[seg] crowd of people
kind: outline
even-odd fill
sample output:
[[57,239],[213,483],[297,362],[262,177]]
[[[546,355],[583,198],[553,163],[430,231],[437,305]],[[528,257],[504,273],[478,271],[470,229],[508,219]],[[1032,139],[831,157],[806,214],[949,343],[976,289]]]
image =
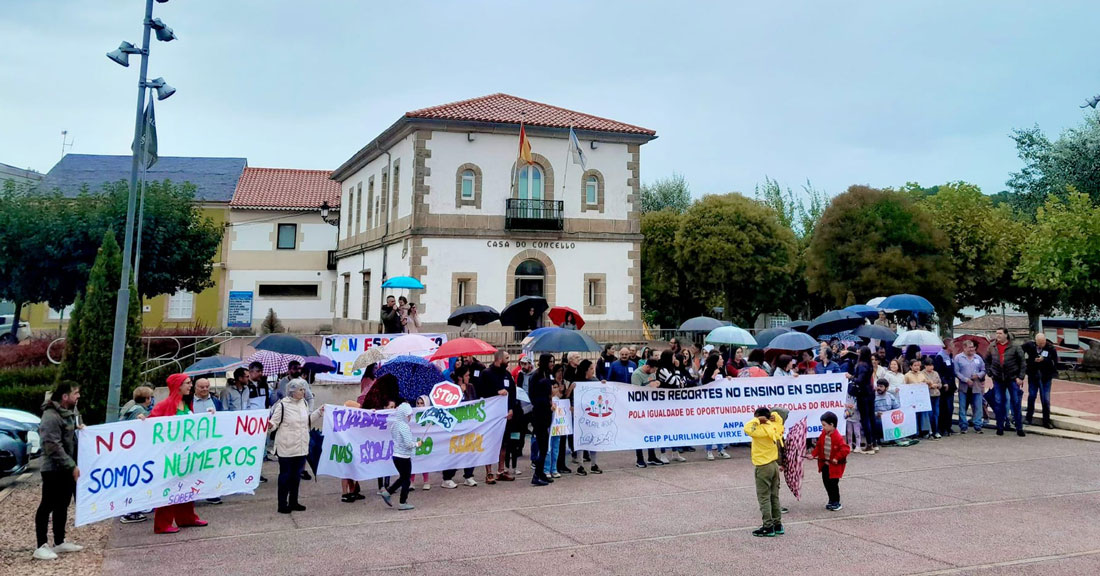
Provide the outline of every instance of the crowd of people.
[[[596,452],[575,450],[572,435],[550,436],[554,399],[571,399],[578,382],[603,381],[658,388],[685,388],[733,378],[840,373],[848,383],[844,415],[847,435],[838,433],[839,415],[830,412],[821,417],[822,434],[813,451],[829,498],[827,509],[840,510],[839,484],[849,451],[873,455],[883,443],[880,415],[899,406],[899,389],[904,384],[927,385],[932,409],[920,414],[919,435],[927,439],[938,439],[955,433],[955,394],[959,396],[958,433],[981,432],[988,419],[983,404],[992,405],[998,436],[1011,427],[1024,437],[1023,425],[1033,422],[1036,397],[1041,401],[1043,426],[1050,427],[1050,384],[1057,371],[1057,352],[1042,333],[1020,347],[1005,330],[998,330],[984,357],[977,354],[974,341],[966,340],[957,355],[949,338],[938,353],[924,356],[918,346],[905,349],[848,345],[836,340],[822,342],[818,349],[798,354],[736,347],[684,346],[674,337],[666,348],[605,347],[595,362],[575,352],[560,355],[520,356],[514,367],[508,351],[497,351],[488,366],[475,357],[455,358],[443,374],[460,388],[463,401],[496,396],[508,397],[507,421],[498,461],[484,467],[483,483],[514,482],[526,472],[519,462],[527,447],[532,486],[544,487],[565,475],[603,474]],[[133,399],[120,409],[120,419],[139,419],[195,413],[264,409],[270,410],[268,455],[278,462],[277,512],[287,514],[307,509],[299,502],[299,482],[311,477],[304,463],[312,442],[319,442],[324,406],[314,408],[314,395],[297,362],[292,362],[274,385],[269,383],[259,362],[237,370],[218,396],[213,395],[209,380],[177,374],[167,378],[169,397],[153,405],[153,390],[145,385],[134,390]],[[62,381],[44,406],[40,432],[44,451],[42,500],[35,518],[38,543],[34,558],[49,559],[81,547],[65,541],[66,511],[80,473],[75,460],[79,384]],[[428,405],[427,397],[404,399],[393,374],[376,377],[374,364],[364,370],[358,397],[344,405],[376,410],[393,409],[389,419],[394,441],[393,461],[398,477],[377,479],[379,496],[391,507],[393,495],[399,495],[398,509],[412,510],[408,494],[415,489],[411,468],[418,443],[407,426],[416,405]],[[778,493],[785,411],[760,408],[744,430],[749,435],[762,521],[757,537],[783,535]],[[180,528],[204,526],[191,502],[156,508],[153,525],[157,534],[176,533]],[[644,468],[686,461],[696,446],[636,450],[636,467]],[[352,503],[366,499],[357,480],[343,479],[341,502]],[[706,460],[731,459],[725,445],[703,445]],[[457,470],[443,470],[441,488],[456,489]],[[473,467],[462,470],[463,486],[479,486]],[[144,522],[148,511],[121,517],[123,523]],[[52,515],[55,546],[48,546],[47,527]],[[1021,405],[1024,383],[1029,383],[1026,417]],[[430,474],[421,475],[421,490],[431,490]],[[530,405],[521,404],[517,390],[524,390]],[[220,497],[206,502],[219,505]]]

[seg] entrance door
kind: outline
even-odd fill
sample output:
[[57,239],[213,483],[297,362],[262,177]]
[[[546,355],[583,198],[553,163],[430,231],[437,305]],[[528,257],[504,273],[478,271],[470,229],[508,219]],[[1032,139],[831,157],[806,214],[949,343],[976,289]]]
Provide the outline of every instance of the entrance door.
[[535,165],[521,167],[519,178],[517,193],[523,209],[524,218],[542,218],[541,209],[544,196],[543,175],[539,166]]
[[545,297],[544,287],[545,275],[545,271],[541,262],[532,259],[522,262],[517,268],[515,272],[515,297],[528,296],[534,296]]

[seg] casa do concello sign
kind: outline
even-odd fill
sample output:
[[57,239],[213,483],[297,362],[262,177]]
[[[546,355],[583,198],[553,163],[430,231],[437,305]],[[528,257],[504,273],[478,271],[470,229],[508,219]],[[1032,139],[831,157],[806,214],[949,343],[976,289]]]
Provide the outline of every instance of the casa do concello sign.
[[552,249],[571,250],[576,248],[576,244],[572,242],[533,240],[488,240],[485,245],[490,248],[511,248]]

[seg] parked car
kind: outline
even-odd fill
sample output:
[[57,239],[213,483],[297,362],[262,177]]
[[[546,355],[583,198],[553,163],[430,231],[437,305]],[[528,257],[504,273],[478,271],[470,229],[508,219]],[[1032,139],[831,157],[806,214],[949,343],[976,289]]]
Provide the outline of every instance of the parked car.
[[39,457],[41,454],[41,444],[38,429],[40,422],[40,417],[31,413],[19,410],[7,408],[0,408],[0,418],[11,420],[22,423],[33,424],[34,428],[28,432],[28,451],[32,459]]
[[[13,314],[0,315],[0,344],[4,344],[11,343],[11,331],[14,318]],[[31,337],[31,330],[28,322],[20,322],[16,334],[18,343]]]
[[5,418],[0,418],[0,477],[22,473],[26,468],[30,460],[28,438],[29,432],[37,429],[37,425],[12,420]]

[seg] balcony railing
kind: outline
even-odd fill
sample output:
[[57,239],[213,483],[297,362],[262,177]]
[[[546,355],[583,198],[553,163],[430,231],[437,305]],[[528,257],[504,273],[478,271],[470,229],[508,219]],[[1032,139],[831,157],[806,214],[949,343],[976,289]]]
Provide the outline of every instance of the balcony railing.
[[337,270],[337,263],[336,250],[329,250],[327,253],[327,270]]
[[559,231],[563,230],[563,201],[519,199],[506,199],[506,212],[505,229],[510,230],[532,230]]

